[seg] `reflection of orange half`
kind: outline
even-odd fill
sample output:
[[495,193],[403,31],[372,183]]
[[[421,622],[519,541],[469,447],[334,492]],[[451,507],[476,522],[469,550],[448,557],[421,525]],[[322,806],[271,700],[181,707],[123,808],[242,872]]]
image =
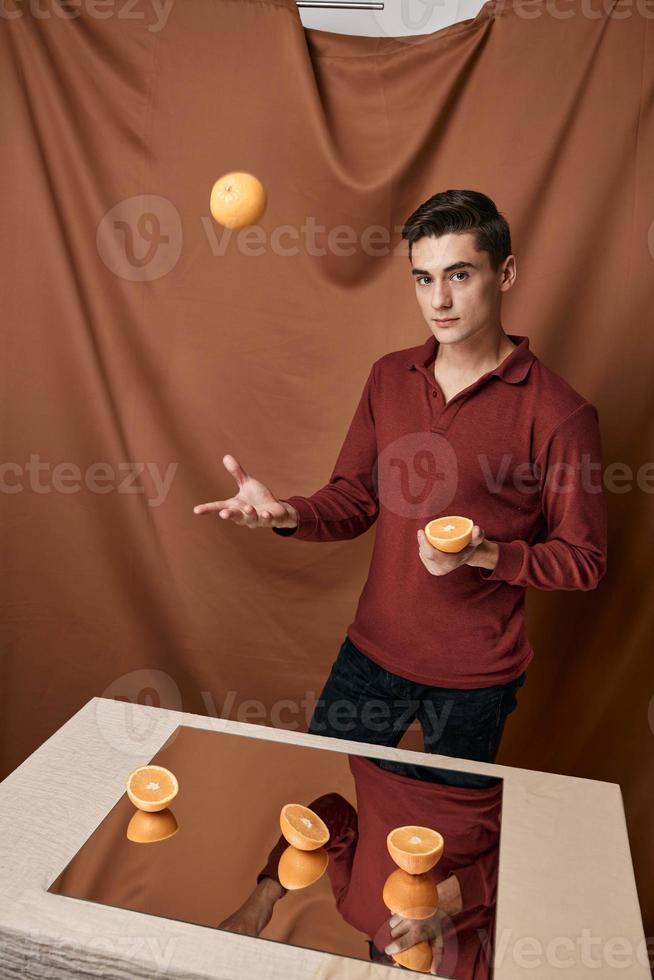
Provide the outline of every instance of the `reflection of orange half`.
[[165,809],[158,812],[148,812],[136,810],[128,825],[126,835],[129,840],[138,843],[150,843],[164,840],[174,835],[179,828],[175,817],[171,810]]
[[430,870],[435,866],[442,856],[444,847],[444,840],[441,834],[428,827],[412,825],[408,825],[392,829],[387,837],[387,845],[389,853],[398,866],[410,874],[420,874]]
[[328,854],[323,847],[310,851],[302,851],[290,845],[281,855],[278,865],[278,878],[283,887],[289,890],[295,890],[307,887],[317,881],[324,873],[328,864]]
[[469,545],[472,537],[473,521],[467,518],[458,516],[440,517],[427,523],[424,530],[428,541],[435,548],[446,553],[457,553]]
[[323,820],[309,808],[300,804],[290,803],[283,806],[280,813],[280,825],[282,833],[288,843],[300,850],[309,851],[317,849],[325,845],[329,839],[329,831]]
[[430,973],[433,956],[431,947],[426,941],[422,941],[408,949],[392,955],[392,959],[404,967],[408,969],[423,973]]
[[392,913],[397,913],[406,918],[415,919],[425,919],[431,917],[438,908],[438,894],[435,882],[428,873],[420,874],[411,874],[399,868],[388,876],[383,891],[383,901]]
[[177,779],[173,773],[164,767],[156,765],[147,765],[136,769],[131,772],[127,781],[127,795],[134,806],[141,810],[151,812],[161,811],[170,804],[177,794],[179,787]]

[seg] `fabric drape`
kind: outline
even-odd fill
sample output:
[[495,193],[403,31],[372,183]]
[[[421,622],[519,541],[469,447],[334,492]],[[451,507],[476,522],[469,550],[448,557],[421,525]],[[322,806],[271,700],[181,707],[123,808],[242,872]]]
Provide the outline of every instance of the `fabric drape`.
[[[595,592],[528,594],[528,627],[536,655],[498,760],[503,763],[618,782],[622,787],[647,928],[654,929],[650,818],[653,735],[651,644],[654,633],[651,564],[654,482],[651,378],[654,344],[651,322],[654,243],[653,140],[654,9],[649,5],[595,0],[487,2],[475,17],[422,37],[357,37],[304,29],[294,0],[190,0],[175,4],[5,3],[0,21],[2,140],[2,574],[0,670],[1,774],[5,775],[96,694],[303,730],[356,604],[370,560],[375,528],[354,541],[301,544],[193,514],[193,504],[230,496],[236,489],[220,460],[228,452],[280,497],[312,493],[326,482],[374,359],[426,339],[400,237],[401,224],[427,196],[450,187],[471,188],[489,194],[510,222],[519,278],[503,304],[506,333],[526,335],[534,352],[598,408],[609,500],[608,571]],[[232,169],[254,172],[265,184],[270,202],[258,228],[230,234],[209,217],[212,182]]]

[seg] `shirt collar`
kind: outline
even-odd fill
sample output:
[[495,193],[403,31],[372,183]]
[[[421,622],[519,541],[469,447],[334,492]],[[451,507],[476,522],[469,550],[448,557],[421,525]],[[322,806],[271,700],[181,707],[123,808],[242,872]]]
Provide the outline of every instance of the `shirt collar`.
[[[529,348],[529,338],[518,335],[507,335],[516,346],[503,360],[497,367],[488,373],[496,376],[509,383],[517,383],[522,381],[527,375],[535,359],[535,355]],[[424,344],[417,348],[413,348],[406,362],[409,370],[421,367],[427,368],[433,365],[439,344],[435,337],[432,333]]]

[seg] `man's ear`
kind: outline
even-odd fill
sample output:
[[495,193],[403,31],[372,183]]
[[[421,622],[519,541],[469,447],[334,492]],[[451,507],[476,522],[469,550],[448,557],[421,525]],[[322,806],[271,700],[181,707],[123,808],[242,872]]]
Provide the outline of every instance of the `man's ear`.
[[505,258],[500,268],[501,275],[500,278],[500,291],[506,291],[512,287],[515,281],[517,274],[515,256],[512,254]]

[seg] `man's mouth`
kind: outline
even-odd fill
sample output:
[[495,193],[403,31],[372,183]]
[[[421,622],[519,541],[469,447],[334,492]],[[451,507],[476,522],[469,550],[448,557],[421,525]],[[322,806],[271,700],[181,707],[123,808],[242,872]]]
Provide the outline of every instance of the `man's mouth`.
[[454,322],[459,319],[457,318],[459,317],[454,317],[450,318],[433,318],[437,323],[442,324],[448,324]]

